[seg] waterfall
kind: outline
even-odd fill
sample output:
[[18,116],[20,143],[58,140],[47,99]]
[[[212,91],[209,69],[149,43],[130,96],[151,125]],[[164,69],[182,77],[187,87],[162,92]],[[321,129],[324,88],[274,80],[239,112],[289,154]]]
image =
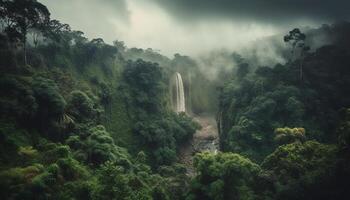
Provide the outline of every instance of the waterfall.
[[176,72],[176,81],[176,111],[177,113],[184,112],[186,111],[185,106],[185,101],[184,88],[182,78],[180,73]]

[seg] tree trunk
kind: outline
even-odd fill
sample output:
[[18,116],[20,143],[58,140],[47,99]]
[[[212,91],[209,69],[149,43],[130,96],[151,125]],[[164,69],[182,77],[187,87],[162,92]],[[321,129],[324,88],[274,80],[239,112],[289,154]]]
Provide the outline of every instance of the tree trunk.
[[34,47],[37,48],[39,41],[39,34],[35,32],[34,31],[32,35],[33,39]]
[[26,45],[24,42],[24,49],[23,47],[24,53],[24,63],[26,67],[27,65],[27,60],[26,49]]
[[26,50],[27,52],[26,45],[26,35],[24,35],[23,42],[23,51],[24,61],[24,65],[27,66],[27,54]]
[[300,80],[303,81],[303,59],[301,60],[300,69]]
[[295,53],[295,45],[293,45],[291,52],[291,60],[290,58],[291,62],[295,59],[294,51]]
[[300,66],[300,70],[299,68],[300,72],[300,80],[302,83],[303,79],[303,68],[304,56],[305,58],[304,53],[302,53],[301,57]]
[[24,27],[21,27],[22,38],[23,46],[23,51],[24,65],[27,66],[27,48],[26,44],[27,38],[27,33],[28,27],[26,26],[22,26]]

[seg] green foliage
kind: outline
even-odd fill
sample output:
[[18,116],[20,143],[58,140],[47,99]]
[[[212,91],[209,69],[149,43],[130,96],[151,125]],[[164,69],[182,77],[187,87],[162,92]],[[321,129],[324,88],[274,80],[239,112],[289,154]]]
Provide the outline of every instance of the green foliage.
[[17,153],[18,153],[19,157],[21,158],[23,162],[28,161],[34,159],[38,157],[38,151],[31,146],[23,146],[25,147],[20,146]]
[[[290,62],[284,65],[279,64],[273,67],[260,67],[253,73],[243,79],[237,78],[230,80],[223,88],[220,97],[220,109],[222,112],[222,130],[220,130],[221,146],[223,150],[237,152],[256,160],[261,160],[267,155],[272,152],[275,147],[273,140],[273,132],[276,128],[288,126],[289,127],[303,127],[308,130],[308,137],[312,139],[316,139],[320,141],[334,142],[336,138],[334,134],[337,125],[339,109],[347,106],[350,102],[349,96],[345,85],[349,83],[348,75],[349,71],[346,66],[350,61],[347,57],[348,51],[335,46],[327,46],[319,49],[312,53],[306,55],[303,66],[304,74],[303,83],[301,84],[298,78],[298,62]],[[342,99],[339,101],[334,99]]]
[[190,117],[184,113],[181,113],[177,115],[173,114],[172,116],[174,119],[175,123],[179,124],[177,125],[179,126],[174,126],[175,132],[174,136],[176,139],[178,143],[184,142],[189,140],[196,131],[197,130],[201,128],[199,124],[193,121],[191,117]]
[[332,195],[331,188],[327,191],[318,191],[317,187],[322,187],[334,180],[331,174],[333,170],[336,170],[336,153],[337,149],[332,145],[327,145],[321,144],[315,141],[308,141],[304,143],[296,142],[278,147],[275,152],[265,158],[264,162],[262,164],[262,168],[272,172],[272,177],[275,177],[276,199],[319,199],[322,195],[332,198],[328,195]]
[[1,118],[13,118],[18,121],[24,123],[29,120],[33,118],[36,114],[38,108],[38,104],[35,98],[31,87],[30,86],[30,81],[24,78],[20,77],[2,76],[0,79],[0,88],[2,96],[0,100],[0,108]]
[[110,86],[105,83],[101,83],[100,85],[101,89],[101,91],[99,95],[102,105],[107,105],[111,103],[112,99],[112,90],[111,86]]
[[350,109],[345,109],[343,112],[343,117],[342,121],[339,126],[337,131],[338,133],[338,143],[341,149],[347,152],[350,150]]
[[292,48],[292,54],[293,54],[296,47],[304,47],[305,43],[306,35],[299,30],[301,29],[296,28],[291,31],[289,31],[289,34],[285,35],[283,39],[284,39],[284,42],[289,43],[291,44]]
[[129,106],[137,109],[135,111],[139,119],[147,118],[147,114],[160,114],[164,109],[165,104],[164,97],[166,95],[163,70],[157,63],[146,62],[142,60],[138,60],[134,62],[130,61],[129,60],[123,73],[123,77],[127,87],[129,92],[128,96],[125,98],[132,98],[126,101],[133,103]]
[[[349,84],[347,63],[349,63],[347,56],[350,52],[339,46],[324,46],[312,53],[304,54],[299,58],[284,65],[279,64],[273,67],[258,67],[255,72],[247,75],[240,68],[236,73],[237,77],[226,83],[221,92],[219,117],[221,150],[237,152],[259,161],[263,160],[262,169],[258,177],[254,182],[262,185],[257,185],[253,188],[259,198],[264,199],[343,199],[349,195],[346,188],[349,172],[349,159],[344,154],[348,154],[347,147],[347,119],[344,114],[344,120],[339,126],[339,110],[344,110],[350,102],[348,92],[344,84]],[[291,34],[285,41],[292,41],[293,48],[306,47],[305,44],[299,46],[299,42],[304,43],[304,36],[295,40]],[[334,145],[327,145],[314,141],[306,141],[305,129],[308,131],[308,138],[334,143],[338,135],[338,147]],[[250,194],[243,198],[249,199]],[[287,128],[294,127],[306,127],[304,128]],[[282,146],[278,147],[273,141]],[[218,182],[215,187],[222,184]],[[337,129],[339,134],[334,134]],[[299,74],[302,82],[298,78]],[[275,135],[272,134],[275,129]]]
[[38,77],[33,80],[33,89],[34,95],[39,105],[38,111],[39,113],[39,118],[40,120],[49,119],[56,119],[62,115],[64,111],[66,104],[65,100],[64,99],[59,92],[57,85],[52,80],[44,78]]
[[349,160],[344,154],[339,154],[339,149],[334,145],[327,145],[314,141],[307,141],[303,143],[299,141],[292,143],[280,146],[271,154],[266,157],[260,166],[237,154],[229,153],[220,153],[216,154],[206,153],[197,154],[194,161],[197,173],[191,185],[191,190],[188,194],[188,199],[282,199],[286,200],[307,199],[343,199],[348,196],[347,183],[350,171],[348,166]]
[[[300,101],[300,93],[297,88],[290,86],[277,86],[275,90],[269,92],[261,93],[260,82],[258,81],[254,83],[253,81],[243,80],[238,88],[227,88],[223,95],[229,95],[232,97],[220,97],[225,101],[221,102],[226,106],[228,106],[231,111],[235,110],[232,115],[227,117],[234,122],[233,126],[227,130],[229,132],[222,135],[223,141],[222,145],[224,149],[231,149],[255,159],[259,159],[271,151],[273,137],[272,133],[274,129],[287,124],[296,125],[300,124],[303,111],[303,107]],[[226,98],[233,99],[226,102]],[[253,147],[253,152],[249,151]],[[251,91],[251,93],[246,91]]]
[[[1,122],[0,125],[0,145],[1,149],[0,154],[0,163],[5,166],[16,163],[25,163],[27,159],[24,157],[18,154],[18,150],[23,146],[27,147],[31,144],[31,140],[30,135],[27,131],[20,128],[11,123],[7,123]],[[29,153],[29,158],[32,154],[34,158],[35,156],[33,151],[32,153],[34,154]]]
[[165,95],[166,95],[164,73],[162,68],[158,66],[158,64],[138,60],[134,62],[129,61],[123,74],[125,84],[122,89],[125,91],[125,97],[129,104],[129,112],[132,113],[136,120],[133,131],[140,141],[142,146],[145,146],[151,153],[151,159],[154,163],[159,165],[166,164],[170,164],[175,161],[176,157],[177,145],[190,138],[195,132],[198,127],[189,117],[184,114],[178,115],[169,111],[166,106]]
[[[175,199],[184,194],[180,194],[184,189],[180,183],[184,183],[186,180],[183,173],[178,172],[174,175],[168,178],[166,175],[162,177],[156,174],[151,174],[149,167],[148,167],[138,159],[139,160],[133,161],[132,168],[124,166],[117,162],[111,162],[109,161],[103,164],[97,171],[97,186],[94,191],[93,195],[93,199],[136,199],[134,200],[143,199]],[[139,156],[144,157],[144,153],[140,153]],[[178,176],[179,174],[183,174],[183,176]]]
[[331,164],[331,159],[334,155],[336,148],[332,146],[321,144],[315,141],[308,141],[304,143],[297,142],[285,145],[278,147],[274,153],[266,157],[266,158],[262,164],[263,169],[268,169],[274,171],[279,178],[281,182],[286,183],[289,181],[303,177],[307,173],[313,174],[310,170],[327,169],[322,165],[327,165]]
[[290,128],[286,127],[284,128],[279,128],[275,129],[275,133],[276,135],[274,139],[279,145],[281,145],[296,142],[296,141],[303,142],[305,139],[306,138],[305,133],[305,129],[303,128]]
[[[89,173],[85,166],[81,165],[80,163],[73,159],[69,147],[53,143],[48,143],[43,140],[36,150],[31,147],[21,147],[17,153],[29,155],[36,155],[27,157],[26,166],[6,169],[0,171],[1,180],[0,183],[0,187],[1,195],[9,198],[10,199],[31,199],[33,198],[38,199],[55,198],[60,199],[61,196],[67,193],[69,189],[65,185],[78,181],[82,183],[86,181],[89,176]],[[74,194],[68,198],[74,197],[76,195]],[[79,186],[74,187],[78,188]]]
[[222,153],[214,154],[207,152],[198,154],[194,157],[194,164],[198,173],[191,186],[192,190],[189,199],[240,199],[257,199],[257,195],[254,190],[254,182],[258,177],[258,175],[261,170],[259,166],[248,159],[243,157],[238,154],[228,153]]
[[75,121],[80,122],[86,122],[90,120],[97,120],[102,111],[100,109],[96,108],[96,104],[93,99],[92,99],[85,93],[81,91],[76,90],[71,92],[67,107],[68,113],[69,114],[73,117]]
[[[285,42],[290,42],[293,49],[300,48],[301,56],[283,65],[279,64],[273,67],[262,67],[252,66],[253,61],[244,59],[237,54],[224,55],[238,65],[231,75],[227,69],[231,66],[218,67],[217,81],[211,81],[203,74],[195,61],[189,57],[176,54],[172,60],[151,49],[127,48],[121,41],[116,41],[112,47],[99,38],[88,40],[81,31],[72,31],[69,25],[50,19],[46,7],[35,0],[0,0],[0,21],[3,26],[0,35],[0,92],[0,197],[7,199],[133,199],[157,199],[162,200],[201,199],[343,199],[349,196],[348,183],[350,175],[348,110],[344,109],[350,105],[349,78],[349,56],[348,43],[339,41],[337,46],[326,46],[307,54],[306,36],[296,28],[285,37]],[[189,140],[199,127],[185,114],[176,114],[170,111],[168,83],[173,72],[181,72],[185,86],[186,104],[195,114],[206,111],[215,112],[217,86],[223,85],[226,80],[234,78],[224,84],[221,91],[219,115],[221,150],[234,152],[212,154],[207,152],[196,155],[194,161],[196,172],[194,177],[187,176],[185,167],[175,163],[178,146]],[[26,49],[28,45],[29,66],[16,68],[16,63],[22,63],[18,55],[17,41],[22,43],[26,62]],[[305,128],[291,128],[287,127],[305,127],[309,138],[330,143],[338,141],[337,146],[313,141],[305,141]],[[215,53],[202,63],[212,67]],[[32,35],[34,47],[25,42],[28,34]],[[338,110],[343,110],[345,115],[339,124]],[[260,166],[242,156],[263,162]],[[333,34],[340,30],[334,31],[327,31]],[[297,78],[300,72],[301,81]]]
[[35,77],[32,83],[33,94],[38,105],[38,108],[35,117],[32,122],[31,127],[35,128],[47,137],[54,140],[61,140],[65,135],[61,133],[65,125],[60,123],[65,117],[64,113],[66,105],[66,101],[62,96],[55,82],[50,79],[45,78],[41,77]]
[[152,199],[151,190],[143,178],[137,175],[129,174],[125,173],[122,167],[116,166],[114,163],[108,162],[100,168],[98,172],[98,176],[99,186],[95,192],[94,199],[128,199],[132,200],[143,199],[147,200],[148,199]]
[[134,131],[140,139],[142,145],[144,145],[150,149],[152,153],[152,159],[158,164],[170,164],[175,161],[176,157],[177,145],[181,144],[185,141],[191,138],[192,136],[199,127],[199,125],[192,121],[193,120],[184,114],[177,115],[173,113],[166,116],[165,115],[163,119],[139,121],[135,125]]
[[42,4],[36,0],[4,0],[0,2],[0,8],[1,6],[0,17],[1,22],[3,25],[4,31],[7,35],[12,41],[19,41],[23,44],[24,60],[24,64],[27,65],[26,45],[27,39],[27,35],[30,30],[43,31],[45,26],[50,19],[50,14],[47,8]]
[[42,165],[37,164],[35,165],[29,166],[21,168],[22,167],[13,168],[7,169],[9,170],[4,170],[0,172],[0,193],[2,197],[13,198],[17,196],[18,194],[24,190],[23,185],[25,183],[31,182],[35,176],[42,173],[43,169],[44,170]]
[[[166,179],[158,175],[151,173],[150,167],[145,164],[146,160],[145,154],[140,152],[135,160],[123,149],[114,145],[113,140],[107,133],[103,126],[98,126],[90,129],[90,135],[85,138],[81,134],[81,140],[73,136],[68,139],[68,143],[72,143],[73,151],[67,146],[55,143],[49,143],[43,139],[36,149],[29,147],[23,147],[19,148],[18,153],[28,156],[28,165],[24,167],[19,167],[0,170],[0,194],[11,199],[45,199],[49,198],[58,199],[133,199],[153,199],[159,197],[170,200],[169,195],[175,195],[175,192],[180,190],[181,186],[176,184],[181,180],[173,177]],[[93,174],[91,170],[85,165],[73,158],[78,151],[87,151],[88,160],[95,164]],[[101,158],[108,159],[107,161],[102,163]],[[73,143],[80,142],[83,147]],[[97,162],[101,162],[101,165],[97,165]]]
[[131,164],[129,160],[129,155],[126,150],[120,147],[116,146],[113,139],[110,135],[105,129],[103,125],[98,125],[98,126],[90,128],[87,132],[83,132],[77,135],[73,135],[69,137],[65,142],[74,150],[74,154],[77,159],[84,162],[93,164],[93,165],[97,166],[106,162],[107,161],[114,161],[127,167]]
[[175,148],[170,146],[171,147],[160,147],[156,150],[154,152],[155,159],[158,165],[159,164],[170,164],[175,161],[177,157],[176,156],[176,152]]
[[[160,175],[153,172],[147,162],[154,162],[154,169],[161,163],[170,163],[176,160],[176,146],[193,135],[197,127],[188,116],[171,113],[167,107],[166,74],[164,68],[152,63],[141,61],[125,63],[120,52],[117,59],[117,48],[104,43],[102,39],[94,39],[90,41],[79,31],[72,31],[68,25],[55,20],[49,20],[43,32],[31,30],[35,47],[29,46],[29,63],[32,67],[4,73],[0,78],[1,84],[0,112],[1,120],[0,127],[1,159],[0,172],[0,196],[11,199],[156,199],[181,199],[188,189],[182,186],[189,183],[184,168],[167,166],[172,173]],[[145,141],[145,148],[136,144],[135,153],[140,149],[151,150],[152,142],[156,142],[156,150],[145,153],[141,152],[134,157],[118,145],[124,142],[125,133],[131,135],[131,123],[129,117],[144,124],[145,137],[151,138],[154,130],[158,137],[153,141]],[[120,85],[120,66],[125,67],[122,77],[124,85],[116,92],[116,88]],[[115,130],[111,135],[101,123],[106,124]],[[0,47],[12,53],[11,45]],[[1,38],[1,42],[9,42],[7,37]],[[119,47],[122,52],[127,51]],[[104,114],[101,108],[106,109]]]
[[1,85],[4,97],[1,100],[1,109],[0,116],[5,120],[14,120],[18,124],[24,127],[36,129],[45,132],[50,130],[51,134],[48,136],[52,139],[59,139],[58,133],[60,129],[59,121],[64,117],[64,112],[66,105],[65,99],[61,95],[60,91],[55,82],[50,79],[41,77],[36,77],[32,80],[31,78],[18,76],[6,76],[1,79],[2,84]]

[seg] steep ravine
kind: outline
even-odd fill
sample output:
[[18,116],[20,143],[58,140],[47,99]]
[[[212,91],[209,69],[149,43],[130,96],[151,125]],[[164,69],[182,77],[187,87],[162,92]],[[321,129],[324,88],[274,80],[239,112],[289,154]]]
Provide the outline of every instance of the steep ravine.
[[184,144],[179,150],[179,162],[185,165],[187,170],[187,176],[194,176],[193,158],[195,154],[200,152],[209,151],[215,153],[219,150],[219,140],[217,127],[216,122],[214,117],[203,115],[199,116],[194,116],[194,120],[202,126],[201,130],[197,130],[197,131],[194,135],[192,140],[188,141],[188,143]]

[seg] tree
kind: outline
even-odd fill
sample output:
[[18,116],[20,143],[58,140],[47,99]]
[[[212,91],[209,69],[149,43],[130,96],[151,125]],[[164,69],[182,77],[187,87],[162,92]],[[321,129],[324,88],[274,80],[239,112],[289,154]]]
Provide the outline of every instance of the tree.
[[5,30],[9,37],[14,37],[22,43],[23,47],[24,64],[27,65],[26,48],[27,37],[28,31],[32,29],[37,30],[43,30],[43,27],[49,22],[50,18],[50,13],[46,7],[42,4],[34,0],[3,0],[0,5],[1,7],[1,15],[2,21],[4,21],[6,25]]
[[53,80],[40,77],[38,77],[33,80],[32,86],[33,94],[38,105],[36,116],[36,122],[39,127],[38,128],[46,134],[48,129],[52,129],[50,135],[51,139],[59,139],[57,134],[53,134],[53,127],[56,131],[55,123],[62,119],[66,105],[66,101],[60,93],[59,89],[57,85]]
[[118,51],[121,52],[125,52],[125,51],[127,47],[126,47],[124,42],[122,41],[115,40],[114,42],[113,40],[113,44],[116,48],[117,46]]
[[258,198],[254,184],[261,170],[259,166],[248,159],[238,154],[230,153],[223,153],[213,154],[208,152],[204,152],[196,155],[194,158],[194,165],[198,174],[194,179],[191,188],[191,195],[192,199],[214,199],[218,200],[225,199],[256,199]]
[[301,142],[305,141],[306,138],[305,133],[305,129],[303,128],[290,128],[286,127],[284,128],[279,128],[275,129],[275,133],[276,135],[274,139],[275,139],[276,143],[277,141],[280,145],[285,144],[292,143],[297,141]]
[[132,97],[133,97],[132,106],[142,112],[144,112],[147,114],[158,114],[162,112],[164,107],[164,101],[163,94],[165,94],[166,90],[165,84],[164,69],[162,68],[156,63],[147,62],[140,59],[134,62],[132,61],[128,61],[125,71],[123,72],[123,76],[124,80],[127,84],[130,89]]
[[116,162],[120,165],[126,167],[130,167],[130,156],[125,149],[115,145],[114,139],[111,137],[110,133],[106,131],[105,127],[101,125],[97,125],[77,134],[73,134],[65,141],[72,149],[75,156],[79,161],[83,161],[94,166],[98,166],[108,161]]
[[34,47],[36,48],[38,46],[39,42],[40,35],[40,31],[36,30],[32,30],[31,33],[33,39]]
[[346,152],[348,152],[350,149],[350,110],[349,108],[342,110],[343,118],[339,126],[337,131],[338,133],[338,144],[340,148]]
[[[63,34],[67,33],[71,32],[71,29],[69,25],[67,24],[62,24],[60,21],[56,20],[50,20],[50,21],[46,27],[45,31],[44,32],[44,36],[56,42],[61,42],[59,41],[63,40],[67,42],[71,39],[69,39],[64,37],[65,35]],[[67,35],[69,34],[65,34]]]
[[292,52],[291,50],[292,57],[293,59],[296,48],[300,48],[300,80],[304,79],[303,78],[303,64],[305,53],[310,50],[310,47],[305,45],[306,35],[299,30],[301,29],[296,28],[291,31],[289,31],[289,34],[284,36],[284,42],[289,43],[292,47]]
[[94,104],[93,100],[85,93],[81,91],[77,90],[75,90],[71,92],[70,97],[68,103],[68,113],[72,116],[78,121],[82,121],[85,119],[95,118],[96,112],[95,114]]
[[[330,145],[322,144],[316,141],[307,141],[303,143],[297,142],[280,146],[271,154],[265,158],[261,165],[262,169],[268,171],[274,179],[273,183],[275,188],[276,196],[274,199],[343,199],[338,196],[340,190],[337,188],[342,188],[342,184],[340,184],[339,178],[335,178],[338,173],[334,171],[340,169],[335,167],[337,161],[336,159],[337,149],[335,145]],[[336,188],[332,186],[336,184]]]
[[89,42],[92,44],[93,44],[97,46],[101,46],[105,44],[103,39],[101,38],[97,38],[93,39]]
[[293,58],[294,54],[296,47],[300,47],[304,45],[305,45],[305,43],[306,35],[299,30],[301,29],[296,28],[291,31],[289,31],[289,34],[285,35],[284,38],[284,42],[289,43],[292,47],[292,49],[291,52]]

